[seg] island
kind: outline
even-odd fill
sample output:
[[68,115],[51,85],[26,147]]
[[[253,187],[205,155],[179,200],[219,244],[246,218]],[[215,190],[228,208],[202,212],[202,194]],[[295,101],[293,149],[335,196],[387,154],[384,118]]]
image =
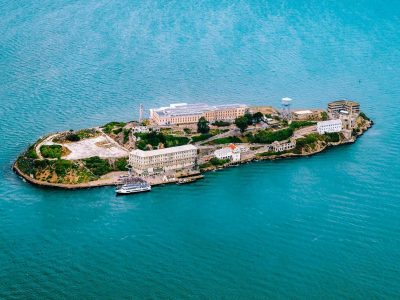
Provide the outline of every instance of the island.
[[291,98],[282,98],[282,108],[277,109],[270,106],[248,106],[244,104],[233,104],[219,105],[176,103],[165,107],[150,109],[148,118],[143,118],[144,112],[141,104],[139,121],[121,122],[112,122],[92,128],[52,133],[39,139],[19,156],[13,165],[14,171],[25,180],[35,185],[73,189],[123,184],[125,178],[137,178],[151,186],[170,183],[182,184],[192,182],[203,177],[203,173],[254,161],[309,156],[335,146],[353,142],[374,124],[361,110],[358,102],[347,100],[339,100],[328,103],[327,109],[309,109],[295,110],[291,109]]

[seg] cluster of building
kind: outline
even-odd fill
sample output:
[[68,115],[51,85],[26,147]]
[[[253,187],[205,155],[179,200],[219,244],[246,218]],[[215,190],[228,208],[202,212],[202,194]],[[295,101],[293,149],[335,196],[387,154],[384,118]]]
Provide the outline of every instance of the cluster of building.
[[358,102],[347,100],[339,100],[332,102],[328,103],[327,113],[330,120],[318,122],[317,125],[317,130],[319,134],[329,133],[336,132],[340,132],[344,130],[352,130],[355,126],[357,117],[360,113],[360,105]]
[[150,109],[150,120],[157,125],[171,125],[190,124],[197,123],[202,116],[209,122],[222,121],[232,121],[239,117],[244,115],[248,109],[247,105],[241,104],[231,104],[212,106],[205,104],[197,104],[177,103],[175,104],[171,104],[167,107],[163,107],[155,109]]
[[[248,111],[248,107],[243,104],[235,104],[214,106],[210,106],[206,104],[193,104],[179,103],[164,107],[150,110],[150,118],[155,126],[197,123],[200,118],[203,117],[210,122],[219,121],[232,121],[238,117],[242,116]],[[198,148],[192,145],[181,146],[149,151],[135,150],[130,153],[129,158],[129,163],[136,174],[143,176],[187,169],[192,169],[197,166],[198,154]],[[329,120],[318,122],[316,127],[319,134],[332,133],[354,128],[355,121],[360,112],[360,106],[357,102],[345,100],[329,102],[327,111]],[[241,160],[241,153],[245,152],[247,148],[231,144],[228,146],[214,151],[214,156],[220,159],[228,159],[233,162],[237,162]],[[270,150],[276,152],[281,152],[290,150],[296,147],[296,141],[292,138],[290,141],[280,142],[275,142],[270,145]],[[303,120],[320,115],[321,111],[313,110],[302,110],[293,112],[295,119]],[[136,132],[148,132],[149,127],[143,126],[138,126],[133,130]],[[264,107],[269,112],[273,112],[272,108]],[[155,127],[150,130],[159,130],[159,128]]]

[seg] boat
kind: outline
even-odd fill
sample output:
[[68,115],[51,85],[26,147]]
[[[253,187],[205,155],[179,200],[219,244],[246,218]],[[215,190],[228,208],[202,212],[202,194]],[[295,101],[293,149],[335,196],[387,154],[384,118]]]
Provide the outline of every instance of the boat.
[[122,185],[118,185],[115,191],[116,191],[117,194],[128,194],[144,192],[151,191],[151,185],[147,182],[144,180],[140,178],[127,178]]

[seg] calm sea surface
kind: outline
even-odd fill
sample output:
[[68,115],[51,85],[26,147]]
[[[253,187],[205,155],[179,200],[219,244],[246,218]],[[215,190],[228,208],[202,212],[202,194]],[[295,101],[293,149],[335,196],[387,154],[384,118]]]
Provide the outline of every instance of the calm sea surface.
[[[400,74],[400,3],[396,1],[105,1],[4,1],[0,6],[0,298],[99,299],[123,298],[148,299],[162,298],[225,299],[298,298],[355,299],[400,298],[400,160],[399,156]],[[23,182],[10,170],[13,161],[29,144],[50,131],[84,128],[116,120],[137,119],[139,102],[150,108],[178,101],[189,102],[267,104],[278,106],[280,97],[291,96],[298,108],[323,107],[332,99],[349,98],[360,101],[363,109],[377,124],[355,144],[336,148],[310,158],[256,163],[209,174],[203,181],[190,185],[155,188],[151,193],[116,198],[113,188],[76,191],[40,189]]]

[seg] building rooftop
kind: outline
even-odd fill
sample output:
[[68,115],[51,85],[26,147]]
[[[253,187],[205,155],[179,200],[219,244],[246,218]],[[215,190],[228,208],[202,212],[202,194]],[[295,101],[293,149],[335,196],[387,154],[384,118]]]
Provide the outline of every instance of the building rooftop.
[[204,113],[208,111],[212,111],[224,109],[235,108],[246,108],[247,106],[243,104],[228,104],[212,106],[202,103],[195,104],[179,103],[171,104],[167,107],[163,107],[152,109],[155,112],[160,116],[176,116],[195,115],[199,115]]
[[297,111],[292,112],[299,115],[309,114],[311,114],[314,113],[310,110],[301,110]]
[[344,105],[342,104],[351,105],[359,105],[359,103],[351,100],[336,100],[338,101],[333,101],[328,103],[328,105]]
[[174,153],[192,150],[197,150],[197,147],[196,147],[192,145],[185,145],[181,146],[174,147],[159,149],[155,150],[145,151],[137,149],[132,151],[131,154],[143,157],[147,157],[159,155]]

